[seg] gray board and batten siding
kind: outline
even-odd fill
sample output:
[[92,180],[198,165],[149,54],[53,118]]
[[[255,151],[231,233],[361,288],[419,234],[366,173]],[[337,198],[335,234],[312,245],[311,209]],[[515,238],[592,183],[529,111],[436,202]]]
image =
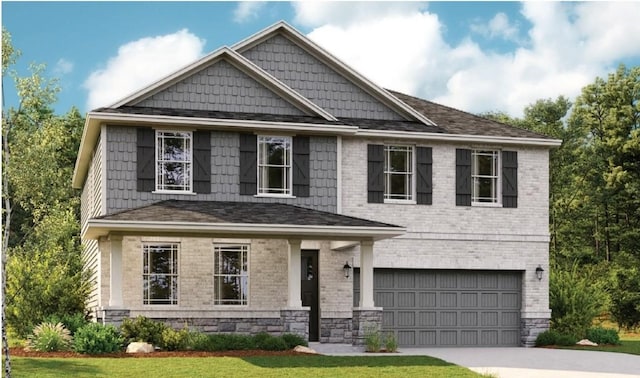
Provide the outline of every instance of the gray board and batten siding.
[[236,68],[225,60],[220,60],[194,74],[135,104],[135,106],[157,108],[198,110],[249,113],[258,113],[300,116],[304,113],[266,87]]
[[213,201],[259,202],[271,203],[280,202],[324,211],[337,212],[337,138],[329,136],[309,136],[309,197],[283,198],[268,198],[251,195],[240,195],[239,177],[240,173],[240,133],[211,130],[211,191],[207,194],[162,194],[137,191],[137,127],[107,126],[107,171],[107,191],[106,196],[107,214],[151,204],[158,201],[171,199]]
[[338,118],[382,119],[387,120],[404,120],[404,118],[386,106],[332,68],[322,62],[281,34],[277,34],[259,44],[241,52],[242,55],[317,105]]
[[[521,288],[522,272],[514,271],[435,270],[409,269],[374,269],[374,306],[383,308],[383,319],[382,330],[394,332],[400,346],[415,347],[449,346],[453,347],[468,346],[520,346],[520,315],[522,292]],[[354,275],[354,306],[358,306],[359,290],[359,273],[357,269]]]

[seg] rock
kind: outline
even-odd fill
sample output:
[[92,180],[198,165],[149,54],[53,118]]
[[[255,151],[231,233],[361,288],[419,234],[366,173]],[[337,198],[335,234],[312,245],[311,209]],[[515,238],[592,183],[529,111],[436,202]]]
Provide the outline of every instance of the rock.
[[587,339],[582,339],[576,343],[576,345],[585,346],[598,346],[598,344],[591,341]]
[[317,352],[313,349],[301,345],[297,345],[293,350],[296,352],[301,353],[313,354],[317,354]]
[[126,353],[149,353],[154,352],[154,348],[151,344],[143,342],[132,342],[127,346]]

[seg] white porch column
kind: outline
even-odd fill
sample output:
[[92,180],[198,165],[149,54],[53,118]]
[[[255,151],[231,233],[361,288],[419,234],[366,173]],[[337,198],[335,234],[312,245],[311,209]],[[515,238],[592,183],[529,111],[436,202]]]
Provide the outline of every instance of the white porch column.
[[113,308],[123,308],[122,285],[122,236],[118,235],[109,235],[110,247],[110,291],[109,306]]
[[292,239],[294,240],[288,240],[289,249],[288,258],[288,302],[287,304],[288,308],[302,308],[301,295],[301,240]]
[[359,308],[374,308],[373,281],[373,248],[374,242],[370,240],[366,240],[360,242],[360,289]]

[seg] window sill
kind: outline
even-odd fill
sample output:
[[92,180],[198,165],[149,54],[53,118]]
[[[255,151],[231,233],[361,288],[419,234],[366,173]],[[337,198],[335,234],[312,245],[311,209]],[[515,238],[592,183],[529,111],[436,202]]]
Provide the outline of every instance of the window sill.
[[256,198],[297,198],[296,196],[290,195],[272,194],[258,194],[253,196]]
[[197,195],[197,193],[190,191],[176,191],[160,190],[156,190],[151,192],[153,194],[171,194],[176,195],[174,194],[183,195]]
[[497,208],[501,208],[503,204],[499,203],[494,203],[476,202],[472,202],[471,206],[474,207],[482,207]]
[[411,205],[415,205],[418,203],[414,200],[407,200],[389,199],[385,199],[384,202],[386,204],[394,204]]

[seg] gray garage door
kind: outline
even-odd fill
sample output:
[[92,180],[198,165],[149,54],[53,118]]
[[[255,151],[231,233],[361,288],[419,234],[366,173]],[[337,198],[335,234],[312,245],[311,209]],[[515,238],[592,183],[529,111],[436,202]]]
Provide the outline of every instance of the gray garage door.
[[[520,318],[522,273],[499,271],[421,270],[374,269],[374,299],[376,307],[383,307],[383,330],[394,332],[400,346],[516,346],[520,345]],[[359,290],[359,275],[356,270],[354,280],[354,305],[357,306]]]

